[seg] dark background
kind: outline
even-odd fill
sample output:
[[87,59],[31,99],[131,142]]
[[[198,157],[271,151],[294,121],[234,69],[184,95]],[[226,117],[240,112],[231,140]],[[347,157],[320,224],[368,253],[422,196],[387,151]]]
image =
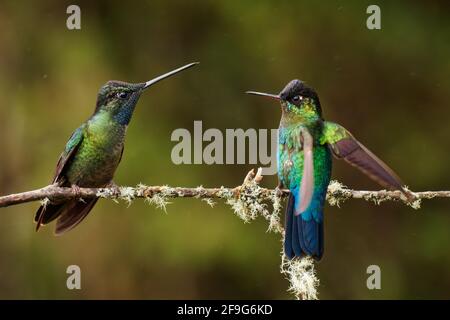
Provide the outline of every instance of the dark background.
[[[292,78],[304,79],[319,92],[325,118],[341,123],[392,167],[414,191],[449,189],[449,120],[450,22],[445,1],[322,1],[150,1],[142,2],[126,1],[76,2],[81,8],[81,30],[66,29],[66,7],[74,2],[48,1],[1,1],[0,9],[0,195],[42,187],[49,183],[58,157],[72,131],[92,114],[98,88],[109,79],[141,82],[188,62],[201,61],[201,65],[154,87],[142,96],[129,128],[124,156],[115,178],[117,184],[133,186],[141,182],[152,185],[207,186],[238,186],[252,165],[174,165],[171,161],[171,132],[178,127],[193,130],[193,120],[203,120],[203,128],[276,128],[281,114],[275,103],[242,94],[245,90],[254,89],[276,93]],[[243,224],[221,201],[213,208],[195,199],[176,199],[167,207],[167,214],[139,200],[130,205],[101,200],[82,225],[64,236],[54,238],[52,225],[36,234],[32,221],[38,202],[0,209],[0,298],[207,298],[292,298],[286,291],[288,283],[279,272],[281,243],[278,234],[266,233],[267,223],[261,218],[250,224]],[[347,201],[340,208],[326,206],[326,250],[324,258],[317,266],[320,282],[320,298],[387,299],[412,298],[450,298],[450,220],[448,200],[437,199],[425,202],[419,212],[398,203],[384,203],[379,206],[360,200]],[[335,162],[333,177],[354,189],[378,189],[377,185],[344,163]],[[69,291],[66,287],[66,267],[72,264],[80,265],[82,272],[82,291]],[[372,264],[380,265],[382,273],[382,289],[371,291],[366,288],[366,267]],[[368,30],[366,9],[371,3],[381,6],[382,30]],[[263,185],[272,188],[276,183],[276,177],[265,177]]]

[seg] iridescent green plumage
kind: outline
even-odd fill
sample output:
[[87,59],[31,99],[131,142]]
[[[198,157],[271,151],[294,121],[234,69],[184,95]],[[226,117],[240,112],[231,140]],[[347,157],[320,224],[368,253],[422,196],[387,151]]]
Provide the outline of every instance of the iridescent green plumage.
[[82,138],[78,148],[77,152],[74,156],[71,164],[66,171],[66,176],[72,184],[80,185],[81,182],[92,187],[99,187],[104,186],[112,180],[115,171],[120,161],[124,146],[126,127],[115,121],[107,111],[100,111],[89,120],[82,127]]
[[[290,211],[286,218],[286,232],[285,251],[289,258],[306,254],[320,259],[323,253],[323,207],[327,188],[330,180],[332,167],[331,154],[326,144],[321,144],[320,140],[323,134],[324,122],[321,116],[320,102],[312,96],[302,96],[301,101],[291,101],[291,97],[298,95],[297,92],[288,92],[292,88],[288,86],[281,92],[280,96],[285,96],[281,103],[282,107],[282,115],[279,130],[278,174],[281,185],[291,190],[292,195],[290,199]],[[312,139],[311,158],[308,166],[307,151],[304,147],[305,135],[310,135]],[[309,182],[304,179],[310,173]]]
[[293,80],[283,89],[279,95],[266,94],[252,91],[248,93],[266,96],[281,101],[282,116],[280,121],[278,143],[278,175],[281,187],[285,187],[291,190],[286,211],[285,232],[285,254],[290,258],[307,255],[319,260],[323,254],[323,208],[332,168],[331,154],[344,159],[387,188],[401,190],[408,196],[407,192],[403,188],[400,180],[393,171],[361,144],[344,128],[336,123],[323,121],[321,106],[318,96],[314,90],[298,80]]
[[[95,113],[73,133],[59,159],[53,183],[67,187],[104,187],[111,183],[122,157],[124,146],[126,130],[138,100],[143,91],[155,83],[190,67],[197,63],[193,63],[177,69],[144,83],[135,84],[118,81],[109,81],[100,89],[97,99]],[[82,200],[76,199],[65,201],[43,205],[38,210],[35,217],[37,228],[50,222],[57,219],[55,234],[61,234],[73,228],[83,220],[95,204],[98,199]]]

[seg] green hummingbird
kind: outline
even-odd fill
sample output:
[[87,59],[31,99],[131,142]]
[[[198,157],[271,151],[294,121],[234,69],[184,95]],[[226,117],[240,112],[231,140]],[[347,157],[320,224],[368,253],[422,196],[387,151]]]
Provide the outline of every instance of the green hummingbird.
[[321,259],[324,249],[324,220],[323,209],[328,186],[330,181],[332,168],[332,154],[339,159],[343,159],[363,172],[384,187],[393,190],[401,190],[410,201],[412,196],[405,188],[399,177],[384,163],[350,134],[345,128],[338,124],[323,120],[321,105],[317,93],[303,82],[299,80],[291,80],[278,95],[251,91],[246,93],[268,97],[280,101],[282,113],[278,132],[277,169],[280,188],[288,188],[290,192],[286,209],[284,251],[289,260],[295,257],[311,256],[317,260]]
[[[77,129],[73,133],[69,139],[64,150],[60,156],[52,183],[64,187],[89,187],[96,188],[114,185],[112,181],[115,172],[121,160],[124,148],[126,131],[136,105],[143,91],[154,84],[179,72],[194,66],[197,62],[183,66],[146,82],[136,84],[119,81],[109,81],[102,86],[98,94],[95,111],[92,116]],[[87,215],[95,205],[97,199],[82,200],[74,199],[39,206],[35,216],[36,230],[57,218],[55,234],[60,235],[70,230],[79,224]]]

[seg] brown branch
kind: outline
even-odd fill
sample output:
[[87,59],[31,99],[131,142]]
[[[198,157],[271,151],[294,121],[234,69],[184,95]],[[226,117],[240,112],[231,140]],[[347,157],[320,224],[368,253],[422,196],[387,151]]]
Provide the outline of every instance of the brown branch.
[[[79,198],[86,199],[95,198],[118,199],[150,198],[155,195],[162,194],[167,198],[225,198],[225,194],[230,194],[238,196],[241,187],[229,188],[206,188],[198,187],[194,188],[182,187],[150,186],[146,186],[140,185],[136,187],[100,188],[74,188],[60,187],[56,185],[47,185],[49,186],[34,190],[0,197],[0,207],[5,207],[30,202],[47,199],[52,202],[57,201],[74,199]],[[269,195],[271,191],[270,189],[261,188],[263,193]],[[282,190],[283,194],[290,192],[286,190]]]
[[[143,198],[161,208],[165,208],[168,198],[200,198],[204,200],[210,205],[214,205],[213,199],[223,199],[244,222],[249,222],[259,216],[264,217],[269,223],[268,230],[280,233],[284,238],[284,231],[280,219],[281,200],[289,195],[289,190],[269,189],[260,187],[258,183],[262,180],[261,169],[255,174],[252,169],[245,178],[242,185],[232,188],[205,188],[201,186],[195,188],[139,185],[134,187],[88,188],[66,188],[55,185],[50,185],[40,189],[0,197],[0,208],[39,200],[55,202],[73,199],[105,198],[115,200],[120,199],[130,202],[136,198]],[[450,191],[430,191],[411,193],[415,201],[409,201],[401,191],[363,191],[350,189],[333,180],[329,185],[327,195],[328,202],[332,205],[338,205],[342,202],[349,199],[363,199],[378,204],[384,201],[400,201],[416,209],[420,207],[421,199],[444,198],[450,198]],[[300,259],[287,260],[282,252],[281,271],[290,282],[289,291],[293,292],[298,299],[317,299],[319,281],[315,273],[314,262],[310,257],[304,257]],[[272,210],[269,210],[268,203],[272,203]]]
[[[0,207],[5,207],[35,201],[47,199],[52,202],[80,198],[87,199],[91,198],[124,199],[128,200],[138,198],[150,198],[156,195],[162,195],[166,198],[228,198],[231,196],[238,197],[242,190],[242,186],[231,188],[219,187],[221,188],[209,188],[197,187],[193,188],[183,187],[151,186],[139,185],[135,187],[95,188],[74,188],[60,187],[56,185],[47,185],[49,186],[34,190],[0,197]],[[360,199],[369,200],[378,203],[389,200],[401,201],[411,205],[400,191],[388,191],[384,190],[374,191],[365,191],[349,189],[336,182],[332,182],[329,187],[327,197],[328,201],[333,205],[348,199]],[[437,198],[450,198],[450,191],[425,191],[413,193],[417,200]],[[258,195],[262,198],[270,198],[275,190],[259,187]],[[278,190],[278,194],[284,197],[289,194],[289,190]]]

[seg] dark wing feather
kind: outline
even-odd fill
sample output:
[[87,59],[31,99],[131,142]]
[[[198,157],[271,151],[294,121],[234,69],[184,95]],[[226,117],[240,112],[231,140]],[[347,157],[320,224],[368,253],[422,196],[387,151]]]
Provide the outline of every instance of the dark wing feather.
[[[391,190],[400,190],[409,198],[411,198],[411,194],[403,188],[404,184],[394,171],[357,140],[346,130],[340,126],[334,131],[335,135],[328,139],[332,141],[327,141],[334,155],[338,158],[343,159],[350,164],[356,167],[382,186]],[[334,127],[339,125],[334,124],[330,124]]]
[[[82,125],[72,134],[67,143],[65,149],[60,156],[57,165],[54,177],[51,183],[57,183],[61,185],[65,184],[64,172],[67,166],[67,165],[76,153],[83,139],[83,130],[85,125]],[[48,223],[57,218],[61,214],[63,210],[66,206],[64,202],[61,204],[49,204],[40,206],[35,215],[34,221],[37,223],[36,227],[36,231],[39,230],[40,226]]]
[[383,162],[364,146],[356,140],[352,138],[347,138],[339,141],[330,147],[337,158],[342,158],[350,164],[356,167],[375,181],[384,187],[393,190],[402,190],[404,185],[398,176]]
[[60,182],[63,173],[66,167],[66,165],[72,158],[75,154],[81,143],[83,139],[83,130],[85,126],[84,124],[76,129],[73,133],[69,139],[67,143],[64,151],[62,152],[58,161],[55,173],[53,180],[53,183]]

